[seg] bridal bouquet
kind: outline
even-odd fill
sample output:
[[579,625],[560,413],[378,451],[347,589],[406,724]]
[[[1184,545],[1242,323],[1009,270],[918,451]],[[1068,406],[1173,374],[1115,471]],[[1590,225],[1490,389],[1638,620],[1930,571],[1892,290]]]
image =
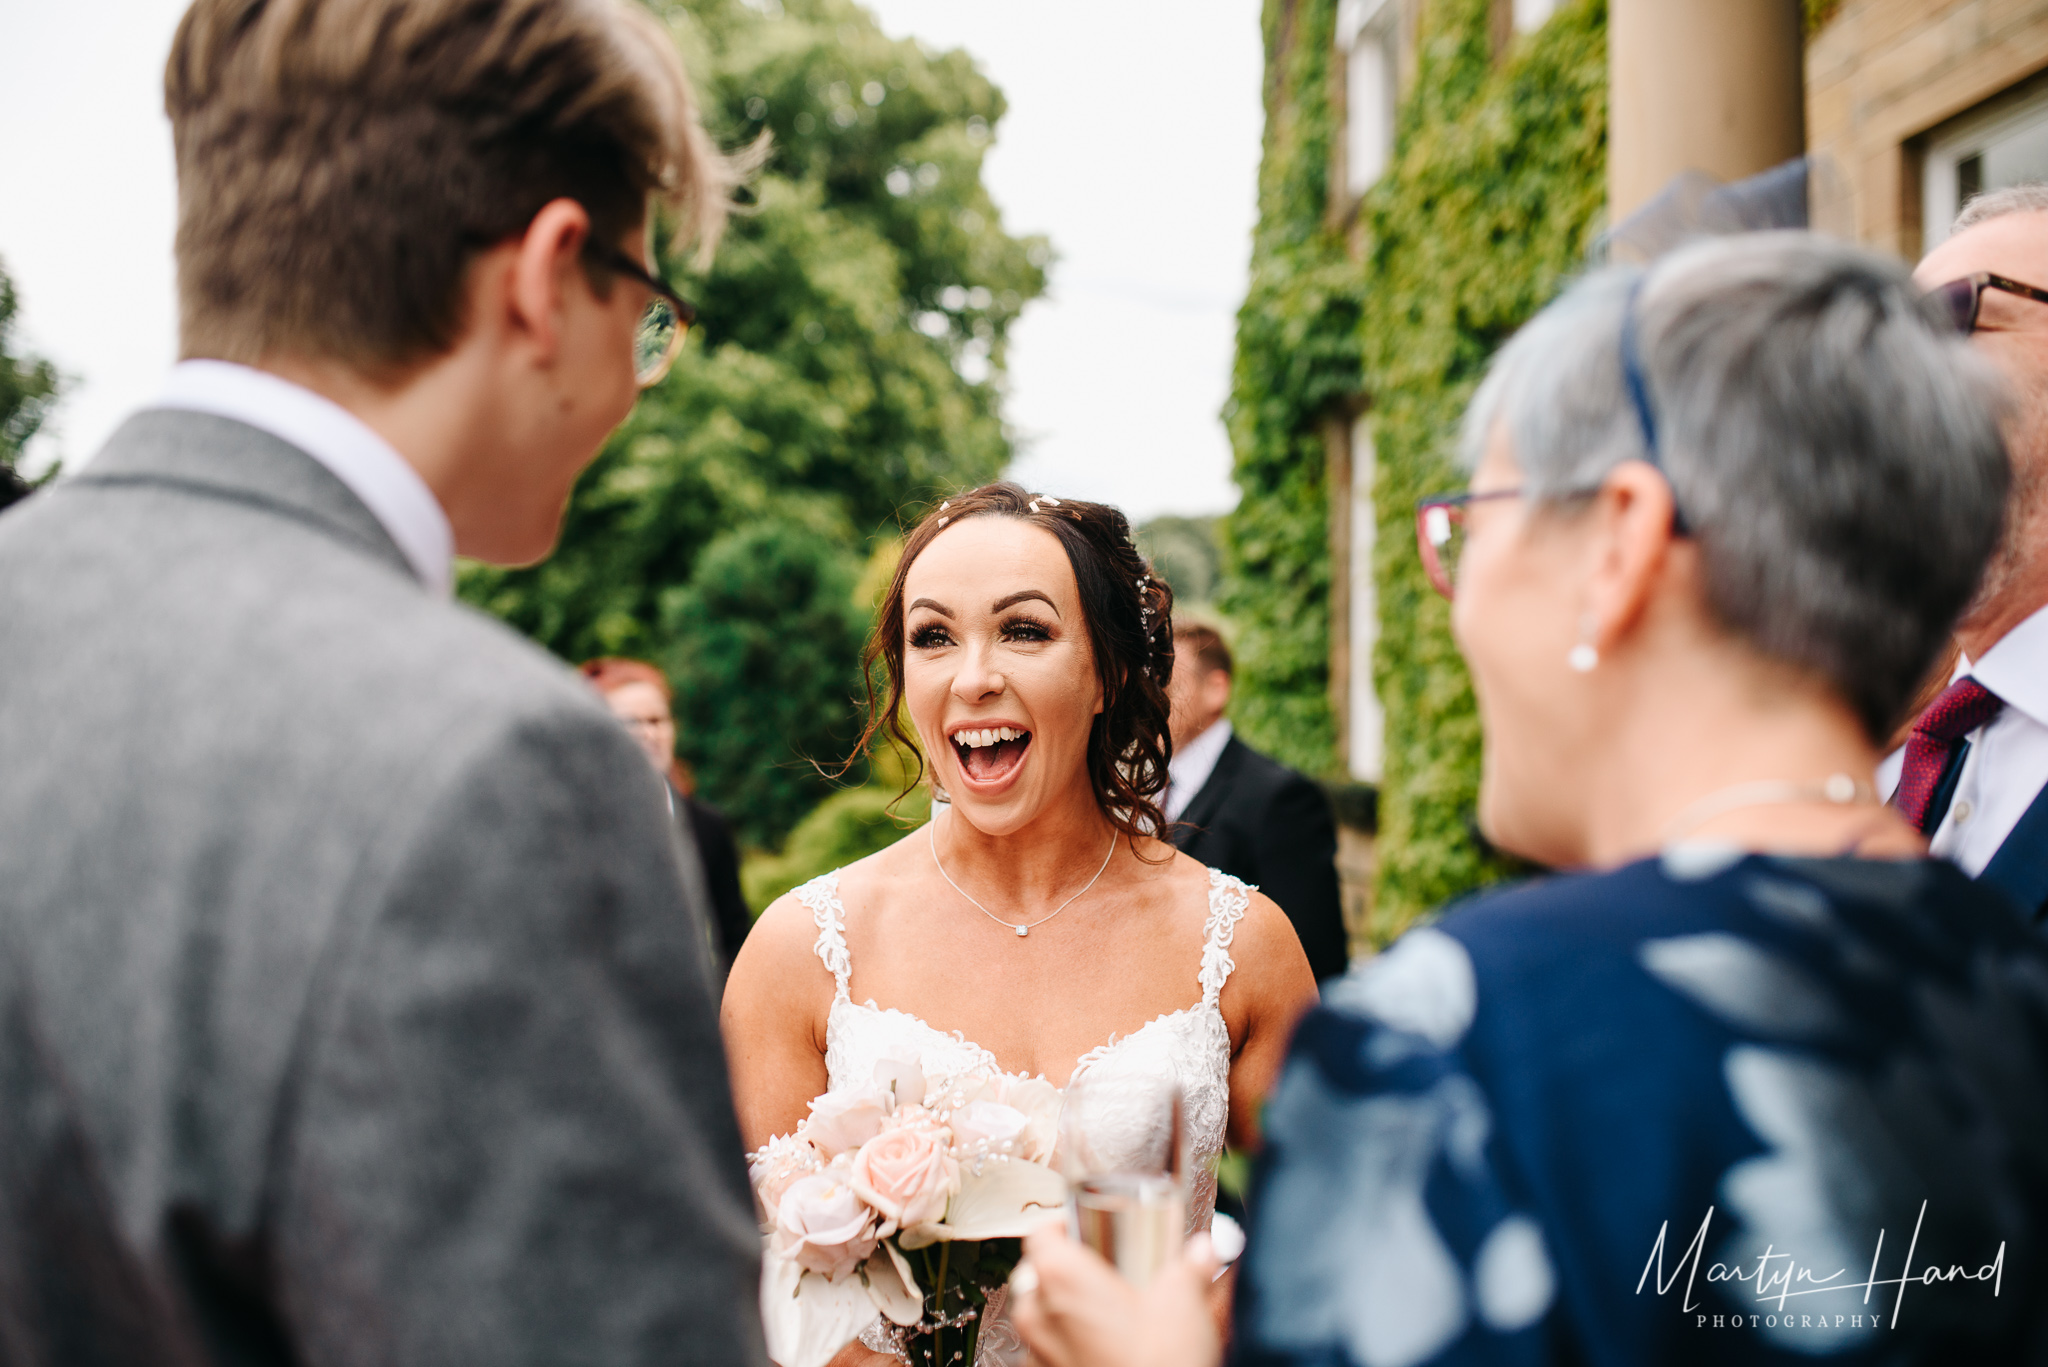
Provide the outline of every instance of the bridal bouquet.
[[1004,1282],[1020,1256],[1020,1236],[1063,1206],[1066,1184],[1052,1165],[1062,1094],[1043,1079],[983,1071],[927,1082],[917,1064],[885,1059],[868,1087],[831,1091],[815,1099],[794,1134],[774,1139],[751,1157],[750,1172],[764,1228],[763,1310],[769,1355],[782,1367],[820,1367],[881,1315],[890,1323],[889,1342],[911,1364],[972,1367],[987,1296]]

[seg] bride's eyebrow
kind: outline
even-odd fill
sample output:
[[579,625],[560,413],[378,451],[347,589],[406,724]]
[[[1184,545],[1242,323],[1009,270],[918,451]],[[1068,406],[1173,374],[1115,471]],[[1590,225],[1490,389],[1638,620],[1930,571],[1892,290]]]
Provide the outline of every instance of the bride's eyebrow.
[[919,608],[928,608],[942,616],[951,619],[954,615],[950,609],[932,599],[922,597],[913,601],[909,605],[908,610],[913,611]]
[[1027,589],[1007,596],[995,602],[990,610],[993,614],[1021,602],[1034,599],[1043,602],[1052,609],[1056,617],[1061,616],[1057,606],[1049,596],[1043,592],[1033,589]]

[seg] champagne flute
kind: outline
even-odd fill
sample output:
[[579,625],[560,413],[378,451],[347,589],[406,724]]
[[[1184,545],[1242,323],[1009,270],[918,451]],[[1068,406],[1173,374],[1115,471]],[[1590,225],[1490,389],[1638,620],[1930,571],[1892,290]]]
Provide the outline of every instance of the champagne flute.
[[1070,1234],[1093,1249],[1135,1285],[1142,1287],[1179,1255],[1185,1238],[1188,1170],[1182,1097],[1175,1074],[1155,1064],[1148,1069],[1082,1070],[1067,1084],[1061,1116],[1060,1163],[1070,1185],[1068,1219]]

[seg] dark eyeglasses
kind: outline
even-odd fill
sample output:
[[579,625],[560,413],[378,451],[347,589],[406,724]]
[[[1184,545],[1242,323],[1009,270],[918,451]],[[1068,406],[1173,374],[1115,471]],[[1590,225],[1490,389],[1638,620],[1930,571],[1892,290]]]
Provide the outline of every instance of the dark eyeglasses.
[[596,264],[648,288],[653,294],[636,327],[634,346],[635,379],[642,389],[658,383],[668,372],[697,316],[695,308],[664,282],[619,248],[593,240],[585,245],[585,255]]
[[1989,272],[1980,272],[1937,286],[1929,292],[1945,309],[1949,318],[1960,333],[1967,335],[1975,330],[1984,292],[1992,289],[2039,302],[2048,303],[2048,291]]
[[1523,491],[1519,488],[1483,492],[1440,495],[1418,501],[1416,515],[1416,535],[1418,551],[1431,586],[1447,601],[1453,598],[1459,559],[1464,545],[1466,509],[1473,503],[1520,497]]

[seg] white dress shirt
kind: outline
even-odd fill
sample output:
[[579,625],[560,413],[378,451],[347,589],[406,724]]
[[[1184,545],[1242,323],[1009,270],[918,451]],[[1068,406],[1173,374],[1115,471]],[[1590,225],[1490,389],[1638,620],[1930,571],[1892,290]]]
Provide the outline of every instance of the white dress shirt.
[[274,435],[318,461],[367,506],[431,592],[446,598],[453,592],[453,536],[448,518],[427,484],[398,451],[352,413],[328,399],[270,373],[242,365],[215,360],[187,360],[173,367],[164,391],[150,407],[201,412],[236,420]]
[[[1953,800],[1929,842],[1933,854],[1948,858],[1973,877],[1981,874],[2048,780],[2048,607],[2043,607],[1995,643],[1979,662],[1959,659],[1954,678],[1969,674],[2006,704],[1994,718],[1969,734],[1970,748],[1958,776]],[[1897,785],[1903,760],[1903,748],[1886,758],[1878,770],[1878,788],[1888,796]]]
[[1169,822],[1178,821],[1191,800],[1202,788],[1212,773],[1234,731],[1228,720],[1219,720],[1173,754],[1169,762],[1169,781],[1162,810]]

